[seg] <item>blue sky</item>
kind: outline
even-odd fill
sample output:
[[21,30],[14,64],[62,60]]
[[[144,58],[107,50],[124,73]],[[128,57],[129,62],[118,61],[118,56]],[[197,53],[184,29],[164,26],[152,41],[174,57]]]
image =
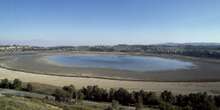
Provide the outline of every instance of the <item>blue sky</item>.
[[103,45],[128,44],[150,44],[172,42],[180,43],[189,42],[220,42],[220,0],[0,0],[0,43],[16,43],[38,45]]

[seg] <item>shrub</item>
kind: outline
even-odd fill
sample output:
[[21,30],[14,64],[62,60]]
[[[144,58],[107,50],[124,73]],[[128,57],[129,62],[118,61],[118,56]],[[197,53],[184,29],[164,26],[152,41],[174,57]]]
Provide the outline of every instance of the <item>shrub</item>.
[[215,105],[218,107],[220,107],[220,95],[214,97]]
[[21,81],[18,79],[14,79],[12,86],[12,89],[21,90],[22,88],[22,81]]
[[9,89],[11,85],[11,83],[7,80],[9,79],[5,79],[1,80],[0,86],[1,88],[5,88]]
[[162,100],[171,104],[173,104],[175,100],[175,99],[171,92],[169,91],[165,91],[163,92],[162,92],[160,97],[161,97]]
[[26,90],[30,92],[33,91],[33,85],[30,83],[28,83],[26,87]]
[[161,102],[159,106],[159,109],[162,110],[176,110],[176,108],[172,105],[166,102]]
[[53,95],[54,96],[56,101],[63,102],[68,102],[69,100],[68,101],[69,98],[68,93],[62,89],[56,89]]

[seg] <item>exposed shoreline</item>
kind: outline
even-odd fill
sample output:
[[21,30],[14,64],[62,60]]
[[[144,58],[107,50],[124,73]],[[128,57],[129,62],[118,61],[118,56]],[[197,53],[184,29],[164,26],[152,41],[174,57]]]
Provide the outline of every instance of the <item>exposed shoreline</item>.
[[[15,59],[12,59],[12,57],[4,58],[1,57],[0,78],[1,79],[7,78],[11,80],[18,78],[25,82],[33,82],[51,85],[58,86],[63,86],[67,85],[72,84],[76,86],[76,88],[81,88],[90,85],[97,85],[103,88],[109,89],[110,88],[118,88],[122,87],[127,89],[131,91],[135,91],[143,89],[143,90],[156,92],[160,92],[166,90],[172,91],[173,93],[178,94],[184,94],[200,92],[206,92],[209,94],[215,95],[219,95],[220,93],[220,80],[164,80],[166,81],[160,80],[151,80],[129,79],[117,77],[110,77],[104,76],[96,77],[95,75],[81,74],[63,74],[48,73],[44,71],[39,72],[35,71],[30,71],[23,69],[23,70],[11,67],[10,66],[12,65],[6,65],[6,61],[13,61],[13,62],[7,64],[15,63],[14,61],[12,60],[17,60],[18,65],[20,64],[27,63],[27,65],[35,66],[39,67],[40,66],[44,66],[48,69],[54,69],[54,66],[50,67],[47,63],[46,65],[42,63],[42,60],[43,56],[56,54],[54,53],[40,53],[42,54],[38,54],[30,55],[31,60],[27,58],[27,61],[22,59],[22,63],[15,55]],[[200,61],[196,62],[198,59],[194,58],[196,59],[187,58],[179,56],[170,56],[172,57],[166,56],[162,56],[165,57],[170,58],[174,58],[178,57],[178,59],[190,61],[192,61],[197,64],[199,62],[204,62],[199,60]],[[218,69],[219,67],[219,62],[217,61],[213,62],[208,60],[209,61],[203,61],[208,63],[209,64],[217,65]],[[162,74],[168,74],[167,79],[171,77],[175,79],[176,76],[171,76],[173,75],[166,72],[164,72],[160,74],[159,73],[159,77]],[[55,53],[58,54],[65,54],[70,55],[74,53]],[[55,71],[59,70],[59,66],[55,66]],[[205,75],[205,77],[208,77],[207,74],[202,74],[200,75]],[[36,63],[38,65],[30,64],[32,63]],[[205,65],[207,67],[203,69],[205,69],[209,68],[209,67]],[[126,73],[123,75],[127,75],[130,73]],[[40,62],[43,64],[39,65],[39,63]],[[181,73],[183,71],[177,71]],[[196,78],[199,77],[197,74]],[[122,54],[124,53],[120,53],[118,54]],[[179,73],[176,74],[179,75]],[[108,54],[110,53],[105,53]],[[137,55],[139,54],[134,54]],[[26,65],[21,65],[24,66]],[[63,72],[65,71],[60,71]],[[111,71],[114,72],[116,71]]]
[[107,89],[112,88],[118,88],[122,87],[127,89],[131,91],[145,90],[148,91],[158,92],[158,93],[162,91],[167,90],[171,91],[176,94],[186,94],[200,92],[206,92],[209,94],[216,95],[220,94],[220,82],[159,82],[131,81],[115,80],[107,79],[87,78],[74,77],[70,77],[56,76],[50,75],[36,74],[24,72],[8,70],[6,69],[0,68],[0,79],[8,78],[10,80],[17,78],[25,82],[33,82],[51,85],[56,86],[63,86],[73,84],[75,85],[77,89],[87,86],[92,85],[97,85],[99,86]]
[[51,75],[67,77],[75,77],[92,78],[109,79],[114,80],[137,81],[171,82],[216,82],[220,81],[220,67],[219,69],[220,64],[218,60],[216,61],[209,60],[205,59],[201,60],[198,58],[196,58],[176,56],[155,55],[157,58],[157,56],[166,58],[175,59],[192,62],[199,66],[198,68],[193,68],[189,70],[184,70],[164,71],[148,72],[146,75],[146,73],[130,71],[121,71],[109,69],[96,69],[74,68],[66,68],[54,63],[55,62],[51,62],[44,58],[45,56],[57,54],[67,55],[80,54],[103,54],[136,55],[142,55],[138,53],[134,53],[130,54],[126,53],[104,52],[105,53],[99,52],[69,52],[71,53],[66,52],[56,53],[58,52],[54,52],[50,53],[42,53],[29,56],[25,56],[24,58],[17,58],[17,56],[14,57],[16,58],[6,58],[6,60],[11,60],[6,62],[2,61],[0,66],[7,69],[12,70],[25,72],[39,74]]

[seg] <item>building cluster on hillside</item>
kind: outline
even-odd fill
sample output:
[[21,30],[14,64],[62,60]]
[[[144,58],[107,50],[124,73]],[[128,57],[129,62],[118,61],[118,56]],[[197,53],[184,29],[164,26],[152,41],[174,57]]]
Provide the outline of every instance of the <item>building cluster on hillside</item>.
[[0,51],[24,51],[22,50],[31,48],[33,47],[29,46],[24,45],[26,46],[22,45],[0,45]]
[[188,56],[201,57],[220,58],[220,45],[202,45],[182,44],[169,44],[149,45],[127,45],[119,44],[121,45],[110,46],[106,46],[102,45],[98,46],[67,46],[47,47],[39,47],[35,46],[17,45],[4,45],[0,46],[0,52],[4,51],[9,52],[13,52],[34,51],[88,51],[107,52],[139,52],[143,53],[164,54],[183,55]]

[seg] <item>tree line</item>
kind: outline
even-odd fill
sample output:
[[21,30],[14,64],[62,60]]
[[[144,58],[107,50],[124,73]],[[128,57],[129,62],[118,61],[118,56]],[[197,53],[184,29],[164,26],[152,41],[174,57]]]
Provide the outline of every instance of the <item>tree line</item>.
[[10,81],[7,79],[2,79],[0,83],[0,88],[9,89],[19,90],[28,91],[32,91],[33,89],[33,85],[31,83],[27,83],[25,87],[23,86],[24,84],[21,80],[17,79],[12,80],[14,81]]
[[[220,95],[209,95],[206,93],[193,93],[185,95],[180,94],[175,96],[172,92],[168,91],[164,91],[159,94],[157,94],[154,92],[142,91],[144,90],[137,91],[133,91],[131,92],[123,88],[113,89],[115,88],[107,89],[101,88],[97,86],[88,86],[77,90],[74,85],[68,85],[70,86],[65,86],[61,88],[56,89],[51,95],[55,97],[55,101],[59,102],[68,103],[81,103],[82,100],[86,100],[100,102],[112,102],[112,107],[107,109],[110,110],[114,109],[116,110],[118,104],[129,106],[134,106],[139,110],[144,107],[147,106],[158,108],[161,110],[218,110],[219,107],[220,109]],[[14,79],[13,81],[9,81],[8,79],[3,79],[0,83],[0,88],[4,88],[11,89],[27,91],[32,92],[34,86],[30,83],[25,84],[25,87],[23,82],[18,79]]]
[[219,96],[215,96],[209,95],[206,93],[193,93],[186,95],[173,95],[171,91],[166,91],[160,92],[162,93],[158,95],[154,92],[150,92],[144,91],[143,90],[130,92],[124,88],[114,89],[113,88],[109,90],[102,88],[97,87],[99,86],[90,86],[84,87],[78,90],[75,89],[73,85],[69,85],[71,86],[65,86],[61,89],[57,89],[53,95],[54,95],[56,100],[59,101],[69,102],[72,99],[79,100],[87,100],[101,102],[114,102],[115,104],[115,101],[122,105],[130,106],[134,106],[137,108],[141,108],[145,106],[157,107],[161,110],[217,110],[220,106],[220,94]]

